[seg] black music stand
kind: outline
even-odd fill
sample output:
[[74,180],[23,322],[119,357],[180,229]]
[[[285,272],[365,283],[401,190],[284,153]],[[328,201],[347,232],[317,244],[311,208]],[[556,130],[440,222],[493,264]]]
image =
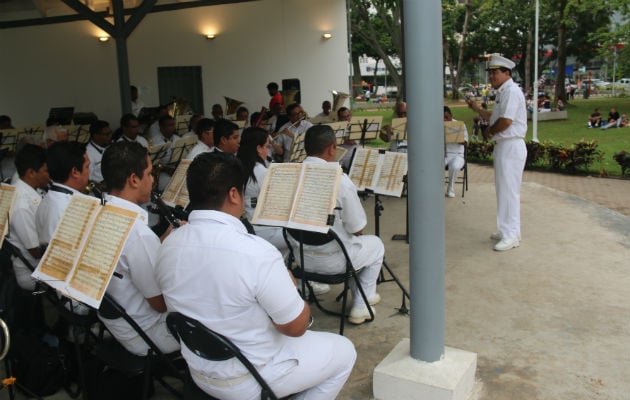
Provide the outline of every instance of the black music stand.
[[405,175],[403,179],[404,185],[403,193],[407,191],[406,198],[406,205],[405,234],[394,234],[390,240],[400,241],[404,240],[408,245],[409,243],[409,198],[407,190],[408,188],[408,175]]

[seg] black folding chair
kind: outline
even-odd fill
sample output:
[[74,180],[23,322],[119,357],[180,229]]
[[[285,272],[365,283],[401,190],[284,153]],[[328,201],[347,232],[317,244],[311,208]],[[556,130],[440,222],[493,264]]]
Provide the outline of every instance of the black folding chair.
[[[212,361],[224,361],[236,357],[247,369],[256,380],[261,387],[261,400],[277,400],[278,398],[273,391],[251,363],[233,343],[228,338],[213,331],[198,321],[182,314],[178,312],[171,312],[167,317],[167,324],[172,334],[177,338],[199,357]],[[187,385],[195,386],[184,390],[185,394],[184,399],[215,399],[197,387],[191,378]],[[195,396],[187,397],[189,393]]]
[[[370,306],[366,295],[361,285],[349,255],[342,241],[332,229],[325,234],[315,232],[285,228],[283,231],[284,238],[289,248],[291,259],[296,262],[296,266],[292,271],[294,276],[302,281],[302,293],[306,298],[306,288],[308,287],[310,294],[307,299],[314,301],[317,307],[326,314],[340,317],[340,327],[339,334],[343,335],[345,325],[347,300],[350,280],[353,279],[365,303],[368,307],[370,318],[368,322],[374,321],[374,312]],[[336,241],[345,259],[346,270],[342,272],[329,274],[325,273],[319,273],[306,271],[304,267],[304,245],[319,246],[332,242]],[[343,289],[341,293],[337,298],[342,300],[341,308],[339,312],[329,310],[322,306],[320,302],[314,294],[309,282],[311,281],[329,284],[343,284]],[[292,243],[288,236],[290,236],[297,242],[298,246],[299,258],[295,258],[295,254]]]
[[163,379],[164,376],[172,376],[184,382],[182,373],[174,364],[174,360],[180,357],[179,353],[165,355],[134,320],[128,315],[124,308],[117,303],[112,296],[106,293],[104,297],[98,312],[101,318],[110,319],[123,318],[145,342],[150,347],[146,356],[140,356],[130,353],[117,340],[104,341],[94,347],[93,354],[110,368],[118,371],[129,377],[133,377],[144,374],[142,394],[142,400],[149,399],[151,388],[151,378],[155,379],[170,392],[179,398],[183,398],[182,394]]

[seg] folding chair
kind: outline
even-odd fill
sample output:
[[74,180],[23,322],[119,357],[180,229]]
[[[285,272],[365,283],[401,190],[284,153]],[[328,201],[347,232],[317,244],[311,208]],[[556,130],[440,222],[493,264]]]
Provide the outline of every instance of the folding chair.
[[[242,363],[261,386],[261,400],[277,400],[278,398],[273,391],[251,363],[233,343],[227,338],[213,331],[198,321],[182,314],[178,312],[171,312],[167,317],[167,325],[172,334],[177,338],[199,357],[212,361],[224,361],[235,357]],[[191,378],[184,389],[184,399],[216,399],[197,387]]]
[[[302,230],[286,228],[282,231],[290,251],[290,258],[296,262],[296,267],[292,270],[294,277],[302,280],[302,294],[306,297],[306,287],[308,287],[310,294],[308,298],[313,301],[320,310],[326,314],[340,317],[340,327],[339,334],[343,335],[346,316],[347,316],[346,310],[348,293],[350,287],[349,282],[353,279],[366,305],[370,304],[361,285],[349,255],[342,241],[333,230],[329,230],[326,234]],[[320,246],[331,242],[336,241],[345,259],[346,270],[342,272],[330,274],[326,273],[319,273],[306,271],[304,267],[304,245]],[[328,284],[343,284],[343,289],[340,295],[337,296],[337,302],[340,298],[342,302],[341,308],[339,312],[332,311],[323,307],[317,297],[313,295],[313,291],[310,285],[310,281]],[[289,236],[298,243],[299,258],[295,258],[295,253]],[[370,317],[369,322],[374,321],[374,314],[372,308],[368,306]]]
[[[464,166],[460,169],[463,173],[458,175],[457,179],[455,183],[458,184],[462,183],[462,197],[464,197],[467,190],[468,192],[468,181],[467,148],[467,143],[464,143]],[[448,165],[446,165],[445,168],[446,173],[445,182],[448,183]]]
[[149,349],[146,356],[138,356],[129,352],[116,340],[104,341],[96,346],[93,351],[94,355],[112,369],[116,370],[127,376],[132,377],[144,374],[142,400],[148,399],[150,395],[152,378],[156,379],[161,385],[178,398],[182,398],[182,394],[170,385],[162,378],[168,370],[177,379],[184,381],[181,373],[173,363],[175,358],[180,356],[178,352],[173,355],[165,355],[134,320],[128,315],[124,308],[117,303],[111,295],[105,293],[104,297],[98,312],[101,317],[107,319],[114,319],[123,318],[148,345]]

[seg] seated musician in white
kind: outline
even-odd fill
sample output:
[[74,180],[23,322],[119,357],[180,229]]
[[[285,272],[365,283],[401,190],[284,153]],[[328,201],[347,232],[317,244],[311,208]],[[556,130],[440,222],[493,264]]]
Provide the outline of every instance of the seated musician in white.
[[214,121],[208,118],[202,118],[196,123],[195,132],[197,136],[197,143],[186,156],[185,159],[190,160],[194,159],[198,155],[205,152],[212,152],[214,149]]
[[[195,158],[188,169],[187,178],[192,211],[189,217],[189,223],[172,232],[160,248],[156,269],[156,274],[169,311],[176,311],[197,320],[209,328],[230,339],[257,369],[279,398],[294,394],[293,399],[331,400],[337,396],[351,372],[356,358],[354,346],[347,338],[328,332],[309,331],[310,308],[300,296],[278,250],[262,238],[248,234],[240,219],[245,205],[243,189],[247,180],[241,162],[235,157],[222,153],[204,153]],[[260,399],[261,388],[238,360],[207,361],[182,345],[182,354],[187,363],[194,381],[202,390],[214,397],[226,400],[249,400]]]
[[18,285],[24,290],[33,291],[35,287],[35,280],[31,277],[32,269],[36,267],[42,254],[35,221],[36,212],[42,199],[39,191],[47,186],[50,180],[47,167],[45,150],[41,147],[33,144],[25,144],[15,157],[15,163],[19,177],[12,181],[12,185],[16,187],[16,196],[9,220],[9,235],[6,239],[19,250],[30,265],[26,265],[19,257],[12,257],[13,267]]
[[121,136],[117,141],[137,142],[146,148],[148,148],[148,141],[144,137],[139,135],[140,124],[136,116],[132,114],[126,114],[121,117],[120,125],[121,131]]
[[[351,140],[346,138],[341,146],[342,147],[347,150],[347,151],[339,161],[339,162],[346,172],[349,170],[352,158],[355,151],[358,146],[355,140]],[[346,122],[350,123],[352,116],[351,111],[346,107],[340,107],[337,112],[337,122]]]
[[[446,143],[445,150],[445,165],[448,170],[448,185],[446,193],[447,197],[451,198],[455,197],[454,184],[460,171],[464,167],[465,161],[464,157],[465,148],[463,143]],[[444,106],[444,121],[455,121],[452,116],[452,112],[448,106]],[[468,140],[468,133],[464,124],[464,139],[466,143]]]
[[102,155],[106,147],[110,144],[111,140],[112,132],[108,122],[100,120],[92,122],[89,129],[90,135],[90,140],[86,147],[86,153],[90,161],[91,168],[90,169],[90,181],[97,183],[101,183],[103,179],[100,166]]
[[[179,343],[169,332],[166,325],[166,306],[154,273],[154,266],[160,244],[160,240],[148,226],[148,214],[140,206],[149,200],[153,184],[152,166],[146,148],[136,143],[119,142],[110,146],[104,153],[102,161],[102,172],[109,191],[105,199],[107,203],[138,213],[138,217],[124,245],[115,270],[120,275],[112,277],[106,291],[121,305],[164,353],[169,353],[179,350]],[[101,317],[100,319],[111,333],[128,351],[138,355],[145,355],[149,349],[146,343],[124,319],[108,319]],[[166,236],[171,231],[167,229]]]
[[[386,142],[390,143],[390,151],[397,152],[407,152],[407,141],[397,137],[390,125],[382,126],[382,129],[379,135],[380,139]],[[407,106],[405,102],[397,102],[395,106],[394,113],[394,118],[407,118]]]
[[[380,301],[380,295],[375,291],[384,255],[384,246],[380,238],[374,235],[363,235],[362,231],[367,223],[367,217],[357,193],[356,187],[347,175],[343,173],[338,194],[333,229],[345,245],[354,267],[358,273],[359,280],[370,303],[366,305],[357,288],[352,286],[353,304],[348,321],[354,324],[361,324],[370,318],[368,307],[375,305]],[[318,163],[335,162],[336,142],[335,133],[329,125],[315,125],[306,132],[305,141],[305,149],[308,156],[303,163]],[[334,241],[320,246],[304,245],[305,267],[306,271],[315,266],[313,272],[335,273],[345,271],[345,258],[337,243]]]
[[169,165],[171,157],[173,151],[172,147],[175,141],[181,137],[176,134],[176,124],[175,119],[168,115],[162,117],[158,120],[159,126],[159,135],[153,137],[152,144],[154,146],[165,146],[160,154],[159,162],[160,166],[159,183],[158,187],[160,191],[165,189],[174,171],[174,167]]
[[286,108],[289,121],[278,129],[278,136],[275,137],[275,142],[281,146],[281,152],[276,152],[277,155],[282,155],[283,162],[287,162],[290,160],[293,141],[295,137],[304,134],[305,131],[313,125],[310,122],[305,120],[305,115],[303,109],[299,103],[293,103]]
[[48,192],[38,207],[35,218],[40,245],[47,246],[50,241],[73,194],[78,193],[86,189],[90,173],[90,162],[83,145],[77,142],[56,142],[47,151],[47,161],[48,171],[52,182]]

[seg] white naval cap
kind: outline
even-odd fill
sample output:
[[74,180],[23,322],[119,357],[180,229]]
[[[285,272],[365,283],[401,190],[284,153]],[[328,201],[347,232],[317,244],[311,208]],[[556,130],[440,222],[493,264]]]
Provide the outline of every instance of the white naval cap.
[[495,53],[496,54],[492,54],[489,62],[487,70],[497,69],[502,68],[506,68],[510,70],[514,69],[516,64],[512,61]]

